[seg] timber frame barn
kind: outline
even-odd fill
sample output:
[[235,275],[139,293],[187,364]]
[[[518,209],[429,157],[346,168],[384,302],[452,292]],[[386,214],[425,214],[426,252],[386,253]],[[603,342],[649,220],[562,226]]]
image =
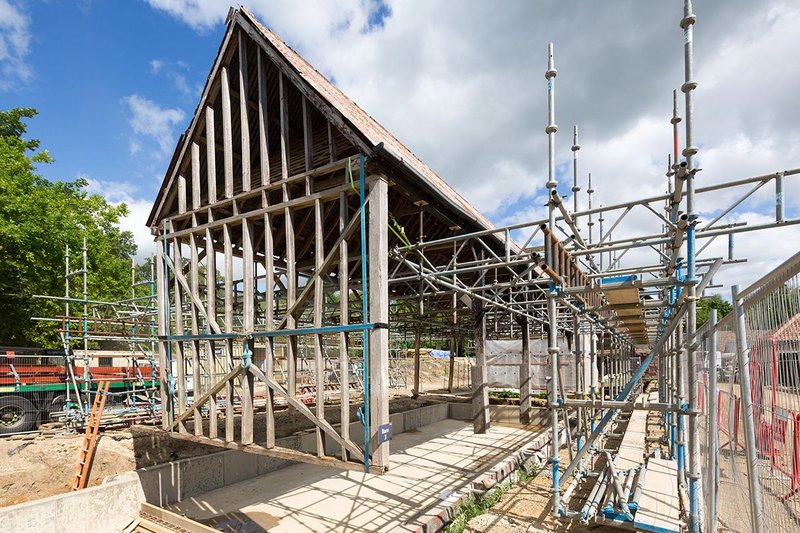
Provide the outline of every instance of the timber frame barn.
[[[379,429],[389,423],[388,353],[390,329],[416,332],[415,391],[419,390],[419,339],[422,328],[435,329],[433,334],[456,343],[474,334],[477,365],[472,369],[474,430],[484,432],[488,424],[488,394],[483,343],[486,334],[527,339],[530,331],[546,331],[546,289],[552,278],[582,285],[587,282],[560,242],[543,226],[544,245],[525,249],[513,243],[506,228],[498,236],[490,222],[386,130],[244,8],[229,11],[226,32],[191,123],[179,141],[147,223],[157,242],[158,327],[163,428],[180,438],[277,457],[381,473],[389,467],[389,443],[377,438]],[[277,401],[312,421],[317,430],[316,454],[276,446],[274,409]],[[310,372],[316,397],[312,406],[298,398],[298,349],[313,349]],[[365,434],[351,435],[346,423],[338,427],[326,420],[325,401],[332,389],[341,408],[337,420],[350,420],[357,399]],[[351,393],[349,382],[354,370],[363,374],[363,396]],[[255,430],[257,417],[265,417],[265,431]],[[337,367],[338,380],[330,379],[330,365]]]

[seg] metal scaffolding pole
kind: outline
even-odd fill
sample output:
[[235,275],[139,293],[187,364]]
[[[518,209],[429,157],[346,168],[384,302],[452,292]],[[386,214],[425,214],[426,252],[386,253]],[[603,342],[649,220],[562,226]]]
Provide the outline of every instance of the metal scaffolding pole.
[[755,441],[755,429],[750,370],[750,349],[748,348],[743,303],[740,298],[738,285],[733,285],[732,290],[732,298],[734,309],[738,373],[740,382],[741,400],[745,433],[745,448],[747,459],[747,472],[748,476],[752,532],[757,533],[763,533],[763,515],[761,493],[761,487],[759,481],[759,473],[758,454]]
[[[558,429],[558,347],[557,340],[558,330],[557,287],[552,281],[548,295],[548,323],[549,329],[548,349],[551,370],[550,381],[550,395],[552,440],[552,458],[553,486],[552,490],[553,510],[557,517],[560,513],[559,454],[560,441]],[[556,192],[557,184],[555,172],[555,135],[558,129],[555,123],[555,80],[557,73],[554,65],[553,44],[549,42],[548,49],[548,65],[545,75],[547,81],[548,101],[548,124],[545,130],[548,137],[548,181],[546,185],[549,193],[549,218],[548,227],[552,235],[555,230],[556,210],[557,206],[553,200],[553,193]],[[556,270],[555,255],[551,239],[545,239],[546,245],[548,265],[555,273]]]

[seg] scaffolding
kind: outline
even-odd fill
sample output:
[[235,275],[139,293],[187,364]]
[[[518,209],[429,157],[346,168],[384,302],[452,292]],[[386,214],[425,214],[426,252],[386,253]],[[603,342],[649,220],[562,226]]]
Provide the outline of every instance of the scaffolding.
[[81,427],[87,420],[99,382],[109,382],[108,402],[102,418],[102,425],[141,423],[160,418],[160,405],[158,401],[157,363],[154,353],[156,344],[155,283],[152,269],[149,278],[141,276],[132,258],[130,272],[130,297],[113,301],[94,300],[89,298],[89,250],[85,237],[80,252],[80,268],[72,270],[69,244],[65,246],[64,296],[38,295],[33,297],[63,305],[63,314],[47,317],[33,317],[34,321],[52,323],[61,341],[61,349],[46,357],[32,357],[26,378],[18,384],[18,390],[34,394],[43,387],[51,389],[54,399],[47,413],[48,421],[61,422],[73,429]]

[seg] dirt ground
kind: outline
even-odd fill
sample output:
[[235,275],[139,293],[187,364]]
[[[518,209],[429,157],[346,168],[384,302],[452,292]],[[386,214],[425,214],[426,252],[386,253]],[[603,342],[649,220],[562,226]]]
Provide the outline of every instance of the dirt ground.
[[[60,435],[55,432],[39,435],[24,435],[0,439],[0,506],[6,506],[67,492],[75,475],[83,434]],[[107,477],[144,467],[220,451],[219,447],[203,445],[172,438],[168,435],[136,426],[129,428],[108,430],[101,432],[91,473],[90,486],[98,485]],[[275,412],[277,437],[286,437],[314,426],[308,419],[297,413],[291,414],[284,409]],[[405,397],[398,397],[390,401],[390,412],[402,412],[427,405],[430,401]],[[339,423],[340,406],[332,406],[326,409],[326,419],[333,424]],[[256,414],[255,435],[265,435],[265,417]],[[219,435],[224,435],[224,419],[219,418]],[[351,421],[356,421],[355,406],[351,410]],[[239,422],[237,414],[236,428],[238,433]]]

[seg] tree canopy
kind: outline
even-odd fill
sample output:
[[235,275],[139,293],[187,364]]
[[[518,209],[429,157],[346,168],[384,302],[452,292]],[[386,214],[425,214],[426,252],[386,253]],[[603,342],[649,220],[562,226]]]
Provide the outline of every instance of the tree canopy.
[[721,320],[726,315],[731,312],[733,308],[731,303],[725,300],[719,295],[714,295],[712,296],[703,298],[698,301],[697,306],[696,323],[698,327],[704,324],[710,317],[710,312],[713,308],[717,310],[717,320]]
[[[37,164],[47,164],[54,161],[46,150],[40,150],[40,140],[24,138],[27,130],[25,119],[32,119],[38,112],[30,107],[0,111],[0,345],[9,346],[41,345],[55,347],[58,340],[55,323],[33,321],[30,317],[64,315],[63,303],[56,303],[34,298],[35,294],[64,295],[65,246],[69,244],[71,259],[70,271],[80,270],[82,239],[86,238],[88,246],[89,298],[106,300],[122,298],[129,294],[131,259],[137,251],[132,234],[119,228],[119,219],[129,213],[125,204],[111,205],[102,195],[89,193],[87,180],[79,177],[73,181],[49,181],[37,173]],[[75,278],[73,297],[80,297],[81,283]]]

